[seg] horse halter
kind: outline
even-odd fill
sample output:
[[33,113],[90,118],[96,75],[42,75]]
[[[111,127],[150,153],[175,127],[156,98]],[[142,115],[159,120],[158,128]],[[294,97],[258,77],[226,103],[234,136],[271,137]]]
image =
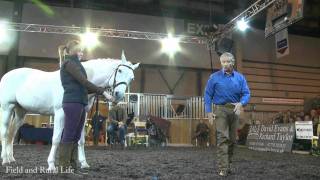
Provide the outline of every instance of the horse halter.
[[118,66],[115,70],[113,83],[112,86],[112,94],[115,92],[113,92],[116,87],[122,84],[126,85],[126,87],[128,86],[127,82],[124,81],[116,83],[116,78],[118,70],[121,66],[127,67],[128,68],[132,70],[132,71],[135,70],[131,67],[127,65],[122,64],[118,65]]

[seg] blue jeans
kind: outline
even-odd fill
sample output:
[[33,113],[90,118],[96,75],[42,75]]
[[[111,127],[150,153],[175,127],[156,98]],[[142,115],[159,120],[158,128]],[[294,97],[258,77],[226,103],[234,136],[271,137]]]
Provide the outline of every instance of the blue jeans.
[[107,131],[108,136],[110,139],[110,144],[114,144],[115,142],[116,131],[119,130],[119,138],[120,144],[124,145],[125,139],[125,135],[127,130],[127,126],[125,125],[119,127],[115,124],[110,124],[109,126],[108,124]]

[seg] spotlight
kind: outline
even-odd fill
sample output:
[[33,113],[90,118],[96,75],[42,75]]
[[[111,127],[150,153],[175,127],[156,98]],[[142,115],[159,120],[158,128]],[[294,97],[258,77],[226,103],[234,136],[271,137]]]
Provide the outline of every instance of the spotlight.
[[169,33],[167,38],[161,40],[162,47],[161,51],[169,55],[170,58],[173,58],[176,52],[181,50],[179,43],[179,39],[177,38],[175,38],[170,34]]
[[0,21],[0,43],[3,43],[7,41],[8,37],[7,27],[7,23],[3,21]]
[[237,27],[240,31],[244,31],[248,28],[249,28],[248,24],[244,19],[243,17],[241,20],[237,21]]
[[82,45],[87,48],[90,49],[94,48],[95,47],[99,44],[98,38],[98,34],[97,33],[93,33],[93,32],[88,31],[85,33],[80,35]]

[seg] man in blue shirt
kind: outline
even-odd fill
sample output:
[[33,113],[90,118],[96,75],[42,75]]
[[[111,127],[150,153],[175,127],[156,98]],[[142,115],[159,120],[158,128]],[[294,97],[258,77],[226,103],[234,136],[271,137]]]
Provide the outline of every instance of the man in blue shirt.
[[[234,64],[235,60],[234,56],[230,53],[225,53],[221,54],[220,59],[222,69],[212,74],[209,79],[206,86],[204,96],[205,106],[205,110],[208,116],[210,124],[213,124],[214,119],[213,115],[215,115],[216,124],[217,144],[217,157],[219,170],[218,174],[221,176],[227,176],[231,171],[230,164],[233,153],[234,145],[236,141],[236,132],[239,120],[239,116],[243,106],[249,102],[250,96],[250,91],[247,84],[245,77],[241,74],[233,69]],[[214,104],[214,110],[212,113],[212,104]]]

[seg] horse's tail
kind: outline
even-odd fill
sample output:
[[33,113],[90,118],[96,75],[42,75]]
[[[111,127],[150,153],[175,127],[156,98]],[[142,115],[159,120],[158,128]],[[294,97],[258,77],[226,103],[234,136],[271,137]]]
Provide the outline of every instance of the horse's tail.
[[[7,127],[8,129],[8,136],[10,140],[13,136],[14,124],[13,120],[14,122],[15,115],[15,111],[13,111],[9,121],[9,126]],[[3,125],[2,121],[3,121],[2,117],[2,113],[3,109],[1,107],[1,103],[0,105],[0,140],[2,140],[1,134],[3,133],[1,133],[2,127],[2,123]]]
[[10,121],[9,119],[8,134],[8,139],[13,139],[14,137],[13,133],[15,128],[14,126],[16,125],[14,124],[18,122],[14,122],[15,120],[15,111],[13,111],[12,114]]

